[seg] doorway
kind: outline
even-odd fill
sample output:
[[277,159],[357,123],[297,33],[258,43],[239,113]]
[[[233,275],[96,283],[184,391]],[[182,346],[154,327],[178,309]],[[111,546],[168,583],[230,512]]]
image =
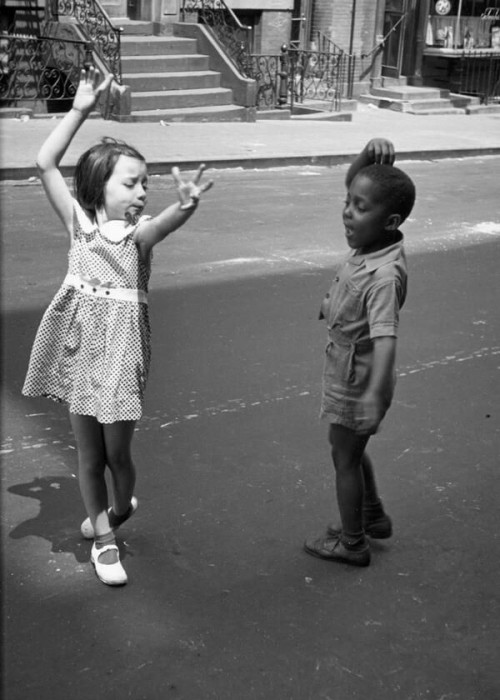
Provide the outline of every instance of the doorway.
[[383,49],[382,60],[382,77],[398,78],[401,76],[405,31],[406,16],[408,3],[409,0],[387,0],[385,10],[383,35],[387,38]]

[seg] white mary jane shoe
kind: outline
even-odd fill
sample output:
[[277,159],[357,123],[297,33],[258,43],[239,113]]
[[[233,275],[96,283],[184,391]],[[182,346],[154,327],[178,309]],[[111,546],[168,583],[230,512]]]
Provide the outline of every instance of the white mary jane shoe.
[[117,546],[112,544],[106,545],[99,549],[98,549],[94,543],[91,550],[91,562],[95,568],[96,574],[101,581],[106,584],[112,586],[118,586],[126,584],[128,580],[127,575],[119,559],[116,563],[110,564],[106,564],[100,563],[99,558],[105,551],[115,550],[119,558],[119,551]]
[[[91,521],[88,516],[82,523],[80,528],[82,536],[86,539],[94,539],[95,535],[93,527]],[[132,510],[129,518],[134,514],[138,506],[138,502],[136,497],[133,495],[130,502]],[[111,512],[112,508],[108,508],[108,516],[110,512]],[[119,525],[118,527],[112,529],[114,530],[118,529]]]

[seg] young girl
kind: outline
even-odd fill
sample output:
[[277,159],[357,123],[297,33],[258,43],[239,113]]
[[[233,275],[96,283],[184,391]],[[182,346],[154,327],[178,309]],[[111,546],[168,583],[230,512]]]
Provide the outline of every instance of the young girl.
[[372,463],[366,451],[369,437],[376,432],[392,400],[395,378],[395,357],[398,331],[399,311],[405,301],[407,282],[407,270],[402,235],[398,228],[411,212],[415,199],[415,186],[407,174],[393,166],[395,155],[392,143],[384,139],[372,139],[349,167],[346,179],[347,195],[343,214],[346,242],[353,252],[337,268],[332,287],[322,303],[320,318],[326,319],[328,335],[323,382],[322,415],[329,423],[329,438],[336,475],[337,499],[341,522],[340,527],[329,526],[326,536],[306,540],[305,548],[308,553],[328,560],[363,566],[370,564],[370,550],[366,536],[382,539],[392,535],[392,522],[384,510],[378,494]]
[[[72,139],[113,79],[111,75],[101,82],[98,71],[92,68],[87,72],[83,71],[72,107],[44,143],[38,155],[37,166],[48,198],[70,237],[69,267],[67,276],[43,317],[35,339],[23,392],[27,396],[45,396],[67,403],[78,450],[80,490],[88,517],[81,525],[82,535],[94,539],[91,551],[91,561],[100,580],[107,585],[124,585],[128,580],[120,560],[114,532],[138,507],[134,496],[135,470],[131,455],[131,443],[136,422],[142,414],[143,397],[150,361],[150,334],[147,293],[153,246],[186,222],[196,209],[201,194],[212,186],[211,182],[200,185],[204,165],[200,166],[192,182],[183,182],[176,167],[172,171],[180,200],[153,218],[142,214],[146,204],[147,167],[142,155],[129,145],[109,139],[91,148],[80,157],[75,170],[73,199],[58,166]],[[109,509],[105,473],[106,465],[111,473],[112,505]]]

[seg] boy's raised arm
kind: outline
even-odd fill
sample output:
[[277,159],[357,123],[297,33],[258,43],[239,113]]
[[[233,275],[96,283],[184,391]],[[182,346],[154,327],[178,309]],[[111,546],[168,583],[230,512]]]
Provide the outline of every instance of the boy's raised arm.
[[363,149],[350,166],[347,173],[345,181],[346,188],[348,188],[354,178],[361,169],[367,166],[375,163],[391,165],[394,163],[395,157],[394,147],[391,141],[383,138],[376,138],[370,140]]

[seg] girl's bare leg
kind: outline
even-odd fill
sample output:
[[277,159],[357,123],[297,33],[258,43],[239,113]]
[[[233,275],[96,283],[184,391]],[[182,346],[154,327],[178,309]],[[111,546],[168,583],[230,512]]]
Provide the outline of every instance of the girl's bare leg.
[[[103,426],[94,417],[70,413],[70,419],[77,444],[79,469],[79,485],[84,504],[94,530],[96,539],[101,537],[105,543],[114,543],[114,536],[108,519],[108,498],[105,478],[106,458],[103,430]],[[102,554],[102,564],[112,564],[118,560],[115,552],[108,551]]]
[[369,436],[359,435],[353,431],[339,425],[331,424],[329,435],[332,456],[336,474],[336,487],[338,504],[342,525],[343,536],[348,544],[353,544],[363,536],[363,528],[362,511],[364,495],[364,476],[362,466],[362,458]]
[[109,522],[107,512],[108,502],[105,475],[106,460],[102,426],[94,417],[70,413],[70,419],[77,445],[79,469],[79,485],[84,504],[93,526],[96,535],[103,535],[110,531]]
[[[111,519],[113,521],[113,515],[120,516],[126,515],[129,510],[132,497],[134,493],[136,474],[131,452],[131,445],[136,423],[135,421],[120,421],[115,423],[102,425],[106,461],[112,475],[113,501]],[[120,523],[110,522],[113,527]]]

